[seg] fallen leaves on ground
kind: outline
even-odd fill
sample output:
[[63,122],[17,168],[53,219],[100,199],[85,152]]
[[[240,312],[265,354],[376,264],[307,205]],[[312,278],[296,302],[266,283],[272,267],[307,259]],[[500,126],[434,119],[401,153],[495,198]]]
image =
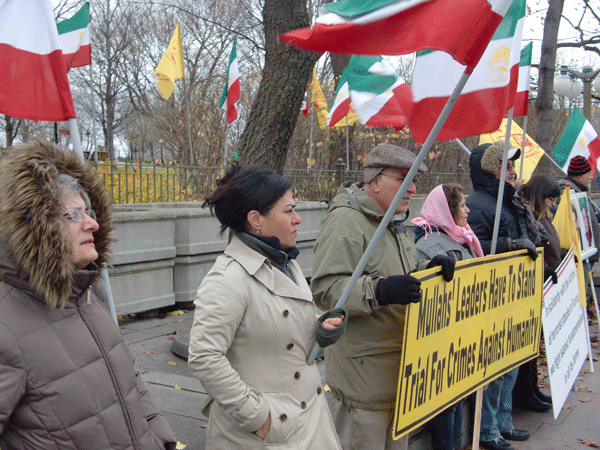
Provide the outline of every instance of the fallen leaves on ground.
[[173,361],[168,361],[167,364],[174,367],[177,366],[177,363]]
[[177,334],[178,332],[179,331],[175,330],[169,335],[167,335],[167,339],[173,340]]
[[583,403],[587,403],[587,402],[591,401],[591,398],[585,398],[578,400]]
[[600,446],[590,439],[583,438],[579,438],[578,441],[580,443],[590,447],[596,448],[600,448]]
[[575,387],[574,391],[577,392],[593,392],[586,386],[581,385],[576,387]]
[[562,408],[563,410],[572,409],[572,405],[565,403]]
[[143,353],[143,356],[149,356],[155,353],[154,351],[147,351]]
[[174,310],[176,311],[172,311],[167,314],[169,315],[182,315],[186,312],[182,310]]
[[177,384],[176,386],[175,384],[174,389],[181,390],[181,386],[180,388]]
[[180,442],[177,442],[176,446],[176,450],[182,450],[186,448],[187,446],[184,444]]

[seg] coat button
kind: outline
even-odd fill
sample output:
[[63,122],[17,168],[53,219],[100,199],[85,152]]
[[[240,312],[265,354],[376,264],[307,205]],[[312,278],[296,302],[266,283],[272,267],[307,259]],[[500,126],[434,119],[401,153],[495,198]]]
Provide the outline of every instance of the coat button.
[[301,376],[300,372],[296,372],[294,375],[295,380],[296,379],[299,379]]
[[288,310],[284,310],[283,313],[283,317],[286,318],[289,316],[289,312]]
[[301,407],[302,409],[306,409],[307,405],[305,401],[302,401],[301,403]]
[[279,418],[281,422],[285,422],[287,420],[287,416],[284,412],[284,414],[281,414]]
[[317,393],[319,396],[322,392],[322,389],[323,388],[319,387],[317,389]]
[[286,350],[290,350],[295,346],[293,345],[295,344],[291,343],[289,344],[288,344],[286,348],[288,349]]

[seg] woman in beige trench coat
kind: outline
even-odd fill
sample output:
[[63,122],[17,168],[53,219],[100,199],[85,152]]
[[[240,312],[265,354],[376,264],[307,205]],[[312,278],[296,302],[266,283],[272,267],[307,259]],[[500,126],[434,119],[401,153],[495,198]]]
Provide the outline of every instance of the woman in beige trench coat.
[[[309,287],[295,258],[299,252],[296,248],[297,226],[301,221],[295,209],[290,182],[269,169],[256,166],[241,167],[237,163],[229,168],[205,203],[221,223],[221,232],[231,228],[233,237],[224,254],[220,256],[202,282],[195,300],[195,315],[190,337],[189,366],[209,395],[202,412],[209,417],[206,449],[260,449],[271,447],[282,449],[341,449],[334,427],[316,365],[307,365],[306,359],[315,342],[317,330],[316,310]],[[344,317],[322,319],[320,327],[343,331]]]

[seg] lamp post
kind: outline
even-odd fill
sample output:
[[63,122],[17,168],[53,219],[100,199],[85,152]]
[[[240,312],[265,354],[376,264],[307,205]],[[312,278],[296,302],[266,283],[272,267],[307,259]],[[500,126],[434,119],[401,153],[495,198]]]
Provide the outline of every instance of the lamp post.
[[160,151],[160,164],[163,165],[163,139],[159,139]]
[[[584,108],[583,113],[587,120],[591,121],[591,91],[592,83],[596,77],[600,73],[600,69],[594,71],[591,66],[587,65],[583,67],[581,72],[571,69],[566,66],[561,66],[559,76],[555,78],[555,93],[565,96],[572,99],[576,98],[580,95],[583,83]],[[600,78],[593,83],[596,89],[600,88]]]

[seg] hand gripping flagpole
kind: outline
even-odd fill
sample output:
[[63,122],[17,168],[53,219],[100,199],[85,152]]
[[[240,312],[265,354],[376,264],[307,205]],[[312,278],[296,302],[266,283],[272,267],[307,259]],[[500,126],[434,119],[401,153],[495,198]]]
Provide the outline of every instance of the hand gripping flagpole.
[[[424,159],[433,145],[437,136],[470,76],[467,72],[468,67],[463,73],[437,120],[422,148],[384,216],[381,221],[363,255],[359,261],[334,308],[344,308],[352,290],[359,278],[362,274],[377,245],[381,239],[399,204],[403,198]],[[320,349],[319,345],[316,342],[307,359],[309,365],[313,363]]]

